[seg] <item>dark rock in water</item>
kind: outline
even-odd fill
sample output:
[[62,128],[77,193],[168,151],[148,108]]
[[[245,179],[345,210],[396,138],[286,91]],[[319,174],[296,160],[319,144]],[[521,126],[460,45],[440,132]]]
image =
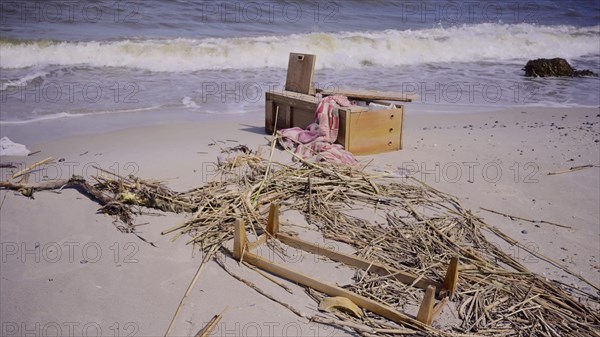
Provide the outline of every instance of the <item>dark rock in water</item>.
[[543,59],[529,60],[523,69],[525,72],[525,76],[530,77],[560,77],[564,76],[568,77],[581,76],[598,76],[598,75],[589,70],[585,70],[579,71],[574,69],[565,59],[559,58],[554,58],[552,59]]
[[525,76],[532,77],[562,76],[573,76],[575,71],[565,59],[559,58],[555,58],[553,59],[540,59],[532,60],[528,61],[524,68],[525,72]]
[[586,69],[587,70],[575,70],[574,75],[574,76],[578,77],[589,76],[597,76],[599,75],[595,73],[590,70]]

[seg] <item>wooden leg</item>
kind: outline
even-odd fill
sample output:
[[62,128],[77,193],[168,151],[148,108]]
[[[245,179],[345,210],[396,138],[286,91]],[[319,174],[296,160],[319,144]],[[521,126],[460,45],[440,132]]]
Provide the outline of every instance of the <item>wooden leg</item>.
[[235,220],[234,239],[233,254],[236,259],[241,260],[244,253],[244,251],[247,241],[245,227],[243,220],[239,218]]
[[443,290],[451,301],[457,289],[459,261],[458,257],[452,257],[443,283]]
[[266,229],[268,233],[272,235],[276,235],[279,230],[279,205],[275,203],[271,203],[270,205],[268,221]]
[[266,228],[267,234],[263,234],[257,238],[257,240],[253,242],[248,242],[248,250],[250,251],[259,246],[267,241],[269,234],[272,236],[276,236],[276,235],[279,230],[279,205],[276,203],[271,203],[270,206],[268,220]]
[[[357,305],[391,320],[397,323],[408,323],[419,327],[424,330],[427,326],[420,321],[415,319],[400,312],[393,308],[369,298],[364,297],[341,287],[318,280],[279,264],[273,262],[247,251],[244,256],[244,261],[264,270],[272,274],[289,280],[314,289],[330,296],[337,296],[346,297]],[[435,294],[435,287],[431,286],[434,296]]]
[[428,286],[425,292],[425,295],[422,302],[417,315],[417,320],[425,324],[430,325],[433,319],[433,313],[435,298],[435,287],[432,286]]

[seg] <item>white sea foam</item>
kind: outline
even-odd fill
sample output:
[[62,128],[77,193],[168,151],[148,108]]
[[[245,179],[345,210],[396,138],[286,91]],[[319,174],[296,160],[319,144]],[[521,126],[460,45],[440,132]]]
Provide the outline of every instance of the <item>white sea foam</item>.
[[[48,73],[49,72],[40,71],[36,71],[34,72],[26,75],[18,79],[4,81],[1,83],[0,90],[5,90],[11,87],[27,85],[30,82],[36,79],[40,78],[40,79],[45,77]],[[2,47],[1,43],[0,45],[0,49]]]
[[231,38],[144,40],[128,40],[104,42],[92,41],[86,42],[18,41],[0,40],[0,68],[19,68],[50,65],[82,65],[136,68],[154,71],[188,71],[212,69],[240,69],[270,67],[286,68],[287,56],[290,51],[318,54],[317,68],[359,68],[373,66],[393,66],[442,62],[462,62],[497,61],[516,62],[539,57],[561,57],[569,59],[589,55],[597,55],[600,27],[546,26],[527,24],[507,24],[485,23],[458,27],[400,31],[392,30],[371,32],[317,33],[282,36]]
[[192,97],[186,96],[182,99],[182,103],[186,108],[194,110],[202,108],[191,98]]

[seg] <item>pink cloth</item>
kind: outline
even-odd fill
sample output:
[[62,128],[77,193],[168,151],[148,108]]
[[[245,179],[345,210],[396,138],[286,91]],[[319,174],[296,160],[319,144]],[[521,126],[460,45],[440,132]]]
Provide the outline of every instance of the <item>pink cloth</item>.
[[344,150],[343,146],[338,144],[334,144],[337,139],[339,128],[339,116],[336,107],[341,106],[351,106],[350,102],[345,96],[339,95],[325,97],[320,101],[315,112],[314,122],[308,126],[306,130],[296,127],[280,130],[284,143],[288,148],[295,149],[295,153],[305,159],[313,156],[318,161],[325,161],[338,164],[343,164],[354,165],[358,163],[352,154]]

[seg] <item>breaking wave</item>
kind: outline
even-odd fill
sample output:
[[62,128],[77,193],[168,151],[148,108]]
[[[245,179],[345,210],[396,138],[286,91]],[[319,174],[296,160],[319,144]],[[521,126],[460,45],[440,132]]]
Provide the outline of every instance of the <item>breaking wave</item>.
[[87,65],[97,67],[126,67],[161,72],[191,71],[213,69],[244,69],[270,67],[285,68],[287,64],[287,56],[290,51],[311,53],[318,55],[316,68],[358,68],[374,66],[395,66],[445,62],[516,61],[539,57],[562,57],[567,59],[598,54],[598,40],[600,36],[600,27],[546,26],[527,24],[510,24],[485,23],[458,27],[417,30],[391,30],[371,32],[317,33],[274,36],[231,38],[186,39],[65,42],[42,40],[26,40],[0,39],[0,67],[11,69],[52,65]]

